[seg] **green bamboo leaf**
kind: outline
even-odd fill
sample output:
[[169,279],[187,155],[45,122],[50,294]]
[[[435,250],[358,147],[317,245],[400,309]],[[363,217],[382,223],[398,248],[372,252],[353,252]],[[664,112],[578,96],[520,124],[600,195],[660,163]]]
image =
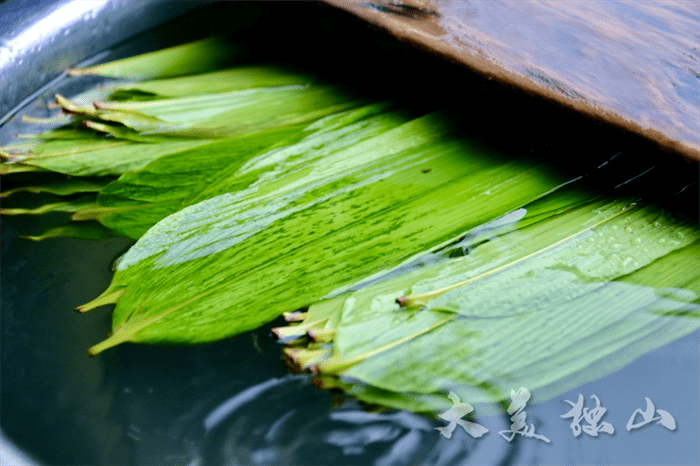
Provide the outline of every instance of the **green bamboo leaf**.
[[[377,104],[326,118],[322,127],[297,125],[275,128],[247,136],[222,140],[164,157],[135,172],[126,174],[103,190],[98,197],[99,206],[107,208],[97,218],[105,225],[128,236],[138,238],[149,228],[163,218],[185,206],[225,193],[247,188],[262,176],[270,176],[276,165],[286,157],[296,160],[287,170],[299,170],[305,160],[315,159],[317,164],[330,147],[337,149],[381,133],[405,120],[396,115],[393,120],[380,114],[390,108],[390,104]],[[244,169],[243,165],[254,159],[250,169]],[[279,167],[275,176],[280,176],[285,167]],[[267,158],[276,163],[263,163]],[[333,142],[332,146],[326,147],[329,140]],[[342,126],[332,131],[333,125]],[[375,120],[366,120],[376,114]],[[305,152],[307,157],[299,156]]]
[[144,167],[150,162],[163,156],[206,144],[210,141],[204,139],[192,140],[177,140],[163,141],[157,144],[140,143],[123,140],[106,139],[94,140],[57,140],[41,143],[33,149],[31,154],[22,159],[22,164],[32,166],[34,170],[41,169],[76,176],[101,176],[118,175]]
[[237,43],[232,43],[221,37],[213,37],[197,41],[95,66],[86,68],[69,70],[70,76],[91,75],[98,75],[107,77],[140,79],[172,77],[198,73],[219,69],[235,61],[239,61],[247,54],[247,46]]
[[304,316],[303,323],[273,329],[273,333],[279,338],[283,339],[292,337],[297,338],[306,335],[309,330],[319,329],[324,330],[335,330],[330,321],[331,317],[342,312],[342,307],[346,300],[345,295],[334,298],[321,301],[310,306],[308,311]]
[[207,143],[209,140],[157,139],[161,144],[141,144],[131,141],[104,137],[84,128],[64,127],[43,134],[34,139],[24,141],[1,148],[0,152],[18,162],[6,163],[0,166],[7,173],[23,171],[47,170],[74,176],[102,176],[117,175],[143,167],[151,161],[168,154]]
[[57,97],[64,109],[80,117],[103,123],[119,123],[141,133],[177,135],[188,137],[223,137],[253,133],[273,127],[309,122],[332,113],[357,106],[361,102],[352,95],[332,86],[316,85],[306,86],[297,85],[279,87],[252,89],[216,94],[209,94],[141,102],[95,102],[96,108],[76,106]]
[[97,137],[94,133],[83,130],[72,129],[70,130],[64,129],[50,132],[35,139],[27,140],[4,147],[3,150],[9,157],[13,157],[21,160],[46,157],[62,156],[91,151],[123,144],[123,141],[108,140],[101,137]]
[[[177,129],[178,125],[171,125],[155,117],[137,111],[130,108],[121,107],[121,108],[105,103],[101,103],[95,102],[89,105],[79,105],[60,95],[56,94],[55,98],[56,102],[64,112],[73,116],[79,121],[84,123],[89,128],[119,136],[121,135],[115,132],[114,123],[124,126],[133,133],[140,131],[152,131],[159,130],[164,131]],[[132,139],[127,136],[126,139]],[[104,129],[110,127],[112,129]]]
[[[31,117],[27,115],[22,115],[21,121],[24,123],[44,125],[51,125],[58,126],[67,124],[71,122],[70,116],[62,113],[52,116],[54,117],[39,118],[41,117]],[[32,137],[32,135],[25,135],[29,137]]]
[[28,235],[22,237],[34,241],[41,241],[53,238],[69,238],[93,240],[101,240],[114,238],[119,236],[109,229],[97,222],[80,222],[78,223],[72,222],[70,223],[50,228],[38,235]]
[[[140,113],[137,106],[113,108],[106,110],[77,107],[67,100],[59,98],[61,104],[80,118],[90,118],[86,124],[100,131],[108,132],[121,139],[99,137],[90,131],[77,129],[63,129],[46,135],[43,140],[27,141],[5,148],[6,152],[21,161],[22,166],[3,165],[6,172],[32,170],[24,167],[30,165],[57,172],[77,176],[99,176],[119,174],[140,169],[153,160],[213,142],[206,137],[222,138],[252,135],[266,131],[310,122],[343,109],[356,106],[358,102],[351,96],[328,87],[316,89],[281,88],[261,90],[255,95],[248,93],[224,96],[207,96],[203,99],[155,102],[159,104],[148,108],[154,115]],[[165,138],[153,136],[152,131],[169,131],[178,128],[176,137]],[[172,120],[167,122],[160,121],[162,115]],[[75,134],[81,134],[83,138],[77,139]],[[191,135],[195,139],[185,139]]]
[[110,96],[110,100],[122,101],[149,100],[166,97],[173,98],[206,94],[216,94],[249,89],[311,84],[317,79],[306,73],[302,73],[280,65],[266,64],[260,65],[244,66],[223,70],[177,78],[155,80],[123,85],[119,86]]
[[98,99],[104,101],[106,100],[116,102],[139,102],[156,100],[160,98],[167,98],[154,93],[143,91],[139,89],[126,87],[120,87],[114,89],[112,93],[105,99]]
[[37,215],[52,212],[74,212],[91,207],[95,205],[95,196],[88,196],[72,200],[54,203],[44,204],[35,208],[0,208],[0,214],[5,215]]
[[18,192],[47,193],[64,196],[80,193],[93,192],[97,193],[103,189],[108,184],[113,180],[109,178],[68,178],[41,185],[26,185],[4,191],[0,193],[0,198],[7,197]]
[[[258,154],[270,149],[281,141],[289,141],[302,136],[303,127],[294,126],[273,129],[249,136],[219,140],[214,142],[159,158],[142,169],[125,174],[102,190],[98,197],[98,204],[103,210],[94,217],[107,226],[123,234],[136,239],[143,235],[146,230],[165,217],[181,209],[215,182],[233,172],[246,162]],[[242,188],[255,181],[260,173],[254,173],[249,176],[237,178],[238,185]]]
[[18,173],[34,172],[38,172],[45,171],[38,167],[28,165],[21,163],[0,163],[0,175],[6,175]]
[[89,140],[99,140],[103,138],[97,136],[94,132],[85,130],[83,126],[73,122],[45,132],[33,134],[25,134],[21,135],[20,142],[16,142],[6,147],[0,148],[0,151],[7,150],[17,155],[26,155],[36,149],[42,147],[39,145],[47,141],[70,140],[74,141]]
[[87,128],[109,135],[117,139],[135,142],[154,143],[160,142],[163,138],[142,134],[135,130],[120,124],[108,124],[87,120],[82,124]]
[[[108,175],[128,172],[119,181],[102,190],[100,205],[80,209],[72,218],[76,220],[98,219],[122,234],[137,238],[156,222],[186,205],[194,198],[200,199],[215,196],[211,186],[214,181],[231,173],[247,160],[283,140],[290,144],[319,129],[311,127],[307,130],[297,122],[308,123],[338,109],[337,102],[347,101],[346,97],[328,88],[322,92],[299,97],[299,89],[285,89],[274,98],[282,98],[280,102],[268,100],[273,106],[265,111],[259,99],[260,106],[251,105],[257,100],[246,100],[248,106],[237,115],[238,123],[244,126],[245,135],[218,141],[202,139],[189,140],[178,138],[150,140],[155,136],[145,136],[125,126],[86,121],[87,127],[117,135],[119,140],[102,138],[80,127],[65,127],[46,133],[39,139],[21,142],[6,149],[6,153],[21,161],[12,164],[12,168],[22,166],[22,172],[31,164],[50,170],[76,176]],[[90,107],[82,108],[57,95],[57,101],[67,110],[82,118],[93,118],[100,121],[106,111]],[[238,187],[245,187],[268,169],[261,169],[237,177],[233,184]],[[7,213],[38,213],[51,211],[64,206],[49,205],[37,210],[7,211]],[[141,171],[128,173],[162,157],[166,160]],[[246,115],[256,111],[260,123],[256,124]],[[119,108],[118,115],[131,115],[135,111]],[[285,118],[271,115],[287,111],[290,118]],[[230,184],[216,194],[234,189]],[[318,102],[322,99],[331,107],[325,107]],[[152,117],[144,117],[145,121],[157,121]],[[287,106],[284,111],[279,109],[280,104]],[[385,103],[375,107],[386,108]],[[329,92],[338,96],[330,98]],[[217,101],[208,98],[209,103]]]
[[[7,153],[22,162],[0,164],[3,173],[14,173],[44,169],[75,176],[94,176],[117,175],[142,168],[152,161],[165,156],[208,144],[213,141],[206,139],[179,139],[161,140],[156,143],[138,143],[149,139],[139,136],[133,137],[119,133],[120,136],[137,140],[113,139],[98,138],[87,134],[81,139],[74,139],[70,137],[61,137],[13,145],[6,148]],[[290,126],[299,121],[308,121],[319,117],[329,111],[322,111],[295,117],[285,121],[263,122],[255,128],[247,127],[248,133],[254,133],[280,126]],[[242,135],[246,130],[239,128],[231,132]],[[99,126],[101,130],[114,131],[114,128]],[[220,129],[216,129],[217,137],[221,136]]]
[[[248,186],[210,198],[172,214],[151,228],[119,262],[112,286],[127,288],[117,305],[113,319],[114,334],[107,341],[92,348],[93,354],[124,341],[159,342],[198,342],[219,339],[257,327],[285,311],[293,310],[317,300],[332,290],[408,258],[417,251],[441,243],[468,229],[540,197],[563,182],[531,158],[512,159],[464,138],[450,115],[436,114],[409,120],[399,112],[389,112],[373,124],[384,129],[378,135],[357,141],[355,130],[364,126],[361,122],[337,128],[346,132],[340,139],[332,130],[249,161],[239,171],[212,188],[221,189],[247,173],[264,170],[264,175]],[[336,116],[339,125],[348,116]]]
[[[643,354],[698,329],[700,322],[694,317],[700,309],[700,278],[697,273],[697,258],[700,251],[700,233],[694,223],[672,215],[659,206],[600,198],[567,187],[512,213],[503,221],[482,226],[439,253],[450,259],[435,260],[435,252],[412,265],[391,272],[383,281],[334,299],[336,321],[332,356],[315,364],[314,370],[324,377],[341,376],[350,392],[368,401],[418,411],[443,410],[439,398],[451,390],[470,402],[491,404],[506,399],[512,386],[525,386],[543,400],[617,370]],[[468,248],[468,255],[449,257],[455,249]],[[347,298],[341,310],[337,300]],[[484,241],[484,231],[493,236]]]

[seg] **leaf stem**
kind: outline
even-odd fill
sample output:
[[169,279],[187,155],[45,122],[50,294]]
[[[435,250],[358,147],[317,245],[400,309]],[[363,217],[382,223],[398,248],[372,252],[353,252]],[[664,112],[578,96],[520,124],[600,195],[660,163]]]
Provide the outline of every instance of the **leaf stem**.
[[285,355],[291,360],[298,369],[305,369],[310,365],[319,361],[330,355],[331,351],[330,349],[306,349],[288,348],[284,350]]
[[634,205],[634,203],[629,206],[624,207],[618,212],[606,218],[556,242],[546,247],[531,253],[512,262],[510,262],[476,276],[443,288],[422,294],[397,297],[396,302],[402,307],[423,306],[431,299],[433,299],[449,291],[466,285],[524,261],[534,256],[551,249],[561,244],[618,216],[625,212]]
[[110,336],[106,339],[99,343],[91,347],[87,351],[89,356],[95,356],[105,350],[118,345],[125,342],[129,340],[132,334],[127,332],[115,332]]
[[375,349],[358,355],[354,357],[345,359],[341,356],[334,356],[319,363],[311,367],[312,372],[317,374],[332,375],[336,375],[348,369],[354,365],[361,362],[370,357],[390,349],[419,336],[429,332],[438,327],[454,319],[457,315],[452,315],[430,326],[415,333],[411,334]]
[[332,342],[336,332],[336,329],[314,329],[312,328],[307,331],[308,336],[315,342]]
[[126,287],[124,287],[115,289],[109,288],[96,298],[91,301],[80,306],[75,310],[78,312],[83,313],[95,308],[110,304],[116,303],[121,296],[126,292]]
[[321,325],[327,321],[328,317],[323,318],[309,323],[304,322],[300,324],[288,326],[273,328],[272,331],[277,338],[283,338],[293,336],[298,336],[300,337],[306,334],[309,329],[315,326]]

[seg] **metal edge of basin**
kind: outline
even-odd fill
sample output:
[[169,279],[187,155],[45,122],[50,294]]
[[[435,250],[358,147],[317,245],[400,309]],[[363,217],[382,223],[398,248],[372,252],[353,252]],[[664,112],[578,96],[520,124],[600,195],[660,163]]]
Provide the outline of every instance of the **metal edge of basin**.
[[[108,48],[151,29],[205,4],[197,2],[175,2],[168,0],[57,0],[36,1],[32,4],[18,0],[11,0],[0,4],[0,18],[11,18],[0,23],[0,126],[6,121],[21,107],[31,100],[41,88],[65,75],[65,69],[95,56]],[[9,24],[16,17],[19,24]]]

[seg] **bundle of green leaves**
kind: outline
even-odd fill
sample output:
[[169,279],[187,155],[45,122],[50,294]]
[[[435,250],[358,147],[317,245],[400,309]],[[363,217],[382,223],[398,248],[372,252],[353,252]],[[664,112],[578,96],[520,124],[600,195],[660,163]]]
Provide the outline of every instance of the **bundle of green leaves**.
[[506,400],[511,388],[525,386],[542,400],[618,369],[644,353],[698,329],[700,278],[697,267],[700,233],[693,223],[645,200],[606,195],[566,179],[532,156],[501,153],[462,131],[454,114],[440,110],[426,113],[395,102],[377,102],[303,72],[272,64],[225,68],[223,42],[215,38],[73,72],[119,78],[106,86],[69,99],[56,95],[63,126],[0,149],[3,174],[50,170],[67,176],[49,184],[20,186],[2,196],[26,190],[68,196],[67,200],[30,209],[4,209],[4,215],[68,211],[77,222],[50,230],[34,239],[62,236],[90,237],[125,236],[139,240],[118,261],[110,288],[79,311],[115,303],[111,336],[88,350],[93,355],[122,343],[201,343],[225,338],[259,327],[286,312],[291,325],[274,330],[290,346],[285,352],[297,369],[314,371],[321,386],[341,388],[369,402],[416,411],[432,411],[446,407],[450,390],[472,403]]

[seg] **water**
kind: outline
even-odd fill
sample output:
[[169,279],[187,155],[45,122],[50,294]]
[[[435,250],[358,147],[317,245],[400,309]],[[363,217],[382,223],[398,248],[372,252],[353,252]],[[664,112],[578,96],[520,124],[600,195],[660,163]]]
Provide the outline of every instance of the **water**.
[[[476,422],[490,430],[483,438],[473,439],[458,427],[450,440],[434,429],[448,423],[405,412],[368,413],[353,399],[313,388],[307,376],[289,374],[280,356],[280,347],[268,330],[279,322],[223,342],[195,347],[160,347],[124,344],[96,358],[88,358],[84,350],[109,329],[109,311],[102,308],[80,316],[72,309],[95,296],[110,282],[110,263],[130,243],[126,240],[92,241],[61,239],[32,243],[17,237],[19,231],[60,220],[56,218],[22,220],[2,218],[3,239],[2,336],[2,426],[6,434],[25,450],[47,464],[482,464],[697,464],[700,375],[698,369],[699,340],[697,332],[642,357],[620,371],[543,403],[527,403],[527,423],[534,423],[536,433],[546,436],[552,443],[517,436],[510,444],[497,434],[511,425],[506,417],[477,417]],[[591,396],[596,395],[608,411],[602,419],[614,427],[616,433],[574,437],[567,420],[560,417],[572,408],[564,400],[575,402],[581,393],[588,408],[595,406]],[[655,423],[629,432],[624,428],[635,409],[645,409],[645,396],[676,419],[675,432]]]
[[[551,442],[517,436],[510,443],[498,433],[510,429],[510,416],[478,416],[471,420],[490,430],[484,437],[473,438],[458,426],[449,440],[435,429],[447,426],[445,420],[392,410],[375,413],[343,394],[315,389],[307,375],[289,374],[270,329],[283,323],[279,320],[249,333],[217,343],[191,347],[124,345],[90,359],[85,350],[110,330],[110,308],[103,308],[81,315],[72,310],[95,297],[108,286],[113,262],[132,243],[125,239],[97,241],[58,239],[34,243],[19,237],[66,221],[61,213],[39,217],[2,217],[2,225],[2,362],[0,424],[5,434],[24,450],[45,464],[287,464],[291,465],[360,464],[394,465],[521,464],[699,464],[700,333],[696,332],[645,355],[623,369],[546,402],[538,403],[536,390],[524,410],[536,434],[544,436]],[[614,434],[574,436],[569,419],[562,418],[582,394],[587,408],[595,407],[594,394],[608,412],[600,419],[614,427]],[[629,431],[625,428],[635,410],[646,408],[645,396],[675,418],[675,431],[655,423]],[[2,128],[2,138],[17,130],[16,119]],[[646,177],[625,185],[625,190],[644,185]],[[615,159],[623,164],[634,160],[635,153]],[[595,156],[606,160],[617,151]],[[639,166],[638,174],[649,167]]]

